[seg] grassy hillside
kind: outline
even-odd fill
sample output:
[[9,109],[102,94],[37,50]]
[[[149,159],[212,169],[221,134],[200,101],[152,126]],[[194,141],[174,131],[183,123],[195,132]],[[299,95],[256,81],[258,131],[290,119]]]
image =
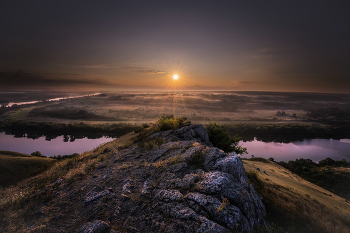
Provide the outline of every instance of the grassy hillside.
[[345,160],[338,161],[328,158],[320,161],[316,163],[309,159],[297,159],[294,161],[284,162],[282,161],[277,163],[298,175],[308,181],[326,189],[350,201],[350,163]]
[[34,156],[15,152],[5,151],[0,151],[0,186],[5,187],[3,186],[8,186],[16,183],[22,180],[37,174],[45,170],[50,167],[55,160],[51,158],[41,157]]
[[[94,182],[95,175],[91,177],[92,172],[100,171],[97,166],[101,165],[104,168],[111,165],[121,163],[120,169],[123,171],[128,171],[128,167],[133,165],[123,163],[123,156],[116,158],[116,153],[120,149],[128,147],[132,142],[136,134],[132,132],[112,141],[102,145],[92,150],[67,159],[59,160],[53,164],[50,168],[36,176],[22,181],[15,186],[7,188],[0,188],[0,228],[6,226],[5,232],[28,232],[28,229],[36,229],[32,232],[45,232],[45,226],[51,221],[58,221],[61,225],[68,221],[66,215],[60,211],[58,217],[56,216],[57,212],[48,210],[47,215],[40,214],[44,205],[51,201],[57,193],[57,188],[61,185],[60,180],[64,179],[67,183],[67,189],[61,195],[65,195],[72,191],[77,184],[83,179],[88,179],[88,182]],[[74,208],[71,204],[72,199],[68,202],[57,199],[60,206],[68,206]],[[43,158],[25,155],[27,159],[41,159]],[[115,173],[116,176],[124,176],[124,174]],[[35,219],[36,223],[27,220],[29,219]],[[111,160],[115,161],[111,163],[106,160]],[[79,216],[79,218],[85,219],[85,217]],[[108,166],[103,162],[108,162]],[[35,211],[36,215],[32,216]]]
[[279,165],[273,162],[259,158],[244,159],[243,162],[250,181],[258,192],[263,196],[263,201],[267,209],[268,215],[267,221],[276,223],[287,232],[350,232],[350,202],[316,185],[305,180]]

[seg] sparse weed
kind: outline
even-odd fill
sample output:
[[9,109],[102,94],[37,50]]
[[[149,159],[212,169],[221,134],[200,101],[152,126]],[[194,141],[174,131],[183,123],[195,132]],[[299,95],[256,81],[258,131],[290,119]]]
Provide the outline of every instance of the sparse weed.
[[123,163],[123,165],[119,167],[122,169],[129,169],[127,168],[131,167],[133,166],[131,164]]
[[175,156],[170,158],[168,164],[170,165],[174,165],[184,162],[184,159],[182,155],[180,154],[179,154]]
[[93,153],[88,157],[91,159],[97,158],[98,156],[98,155]]
[[202,151],[198,151],[194,153],[192,153],[190,158],[189,165],[191,165],[195,167],[200,168],[202,167],[204,162],[205,162],[205,155]]
[[106,160],[108,157],[108,155],[102,155],[98,157],[98,161],[102,162]]
[[88,173],[92,171],[96,168],[96,164],[94,163],[90,163],[92,164],[87,165],[85,169],[85,173],[86,171]]
[[140,141],[137,143],[138,147],[139,147],[145,150],[151,150],[157,147],[158,147],[163,144],[167,142],[163,139],[159,137],[156,138],[148,140]]
[[47,226],[42,224],[37,228],[37,232],[45,232],[46,227]]
[[230,204],[229,200],[227,198],[223,198],[221,205],[218,207],[217,208],[216,213],[218,213],[222,211],[226,206]]
[[86,175],[86,174],[83,167],[81,167],[79,168],[71,169],[67,174],[65,177],[68,183],[70,183]]

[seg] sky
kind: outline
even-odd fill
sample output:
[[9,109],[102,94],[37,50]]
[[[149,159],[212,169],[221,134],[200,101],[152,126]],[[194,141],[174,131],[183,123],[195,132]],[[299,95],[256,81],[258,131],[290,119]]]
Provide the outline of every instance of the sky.
[[[150,1],[78,1],[14,1],[3,1],[0,5],[0,90],[55,90],[84,91],[157,90],[215,90],[317,92],[350,93],[350,22],[349,5],[344,1],[222,1]],[[175,74],[180,78],[173,80]]]

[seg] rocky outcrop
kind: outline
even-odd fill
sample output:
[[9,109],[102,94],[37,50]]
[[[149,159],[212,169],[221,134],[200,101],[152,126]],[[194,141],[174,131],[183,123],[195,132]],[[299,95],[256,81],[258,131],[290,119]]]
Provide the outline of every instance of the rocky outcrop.
[[[158,206],[161,213],[169,216],[174,219],[198,221],[203,222],[198,229],[193,229],[194,232],[223,232],[227,231],[242,232],[253,232],[254,226],[261,225],[267,226],[264,218],[266,213],[261,197],[247,181],[247,177],[241,159],[237,154],[233,153],[228,154],[219,149],[212,146],[207,133],[203,126],[199,125],[189,125],[175,131],[169,131],[158,133],[150,138],[161,137],[168,142],[149,152],[149,162],[160,162],[166,159],[169,160],[175,156],[180,154],[182,163],[169,166],[162,172],[162,177],[158,177],[159,184],[154,188],[151,198],[153,198],[154,205]],[[198,160],[198,156],[203,158]]]
[[[240,157],[234,153],[225,153],[211,144],[204,126],[188,124],[183,128],[156,133],[144,139],[143,143],[164,142],[164,144],[154,147],[143,147],[135,143],[124,149],[111,145],[112,150],[106,150],[97,157],[92,153],[81,159],[81,164],[76,166],[85,167],[85,175],[81,175],[74,179],[60,179],[44,190],[40,191],[37,195],[50,195],[50,200],[29,211],[34,212],[42,211],[48,216],[44,219],[51,219],[43,224],[37,219],[28,221],[29,223],[38,222],[38,228],[45,226],[45,232],[79,232],[84,233],[97,232],[197,232],[201,233],[232,232],[254,232],[255,226],[268,226],[264,219],[266,212],[261,197],[247,181],[247,177]],[[87,162],[95,166],[82,164]]]

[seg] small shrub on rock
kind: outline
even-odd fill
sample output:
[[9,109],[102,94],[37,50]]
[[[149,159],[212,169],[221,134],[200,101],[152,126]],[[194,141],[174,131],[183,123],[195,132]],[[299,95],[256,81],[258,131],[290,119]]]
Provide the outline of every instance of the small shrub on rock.
[[191,160],[189,161],[189,165],[190,165],[200,168],[203,164],[205,161],[205,156],[203,152],[201,151],[197,151],[197,152],[192,154],[191,156]]
[[164,115],[160,117],[160,118],[156,123],[150,126],[146,124],[143,124],[142,127],[141,127],[134,131],[134,132],[138,134],[134,139],[135,142],[142,142],[142,141],[146,142],[148,140],[145,140],[147,137],[158,132],[173,129],[178,129],[182,127],[187,123],[191,123],[188,121],[186,121],[187,117],[175,117],[172,115]]
[[175,117],[172,115],[164,115],[163,117],[162,115],[158,121],[158,127],[159,131],[164,131],[172,129],[177,129],[183,127],[187,122],[187,118],[185,117]]
[[223,150],[227,153],[231,152],[235,152],[242,155],[242,154],[247,153],[247,149],[237,145],[239,142],[241,138],[236,135],[232,138],[226,130],[224,126],[220,126],[215,123],[216,122],[211,122],[206,128],[206,129],[208,133],[210,142],[216,147],[217,147]]

